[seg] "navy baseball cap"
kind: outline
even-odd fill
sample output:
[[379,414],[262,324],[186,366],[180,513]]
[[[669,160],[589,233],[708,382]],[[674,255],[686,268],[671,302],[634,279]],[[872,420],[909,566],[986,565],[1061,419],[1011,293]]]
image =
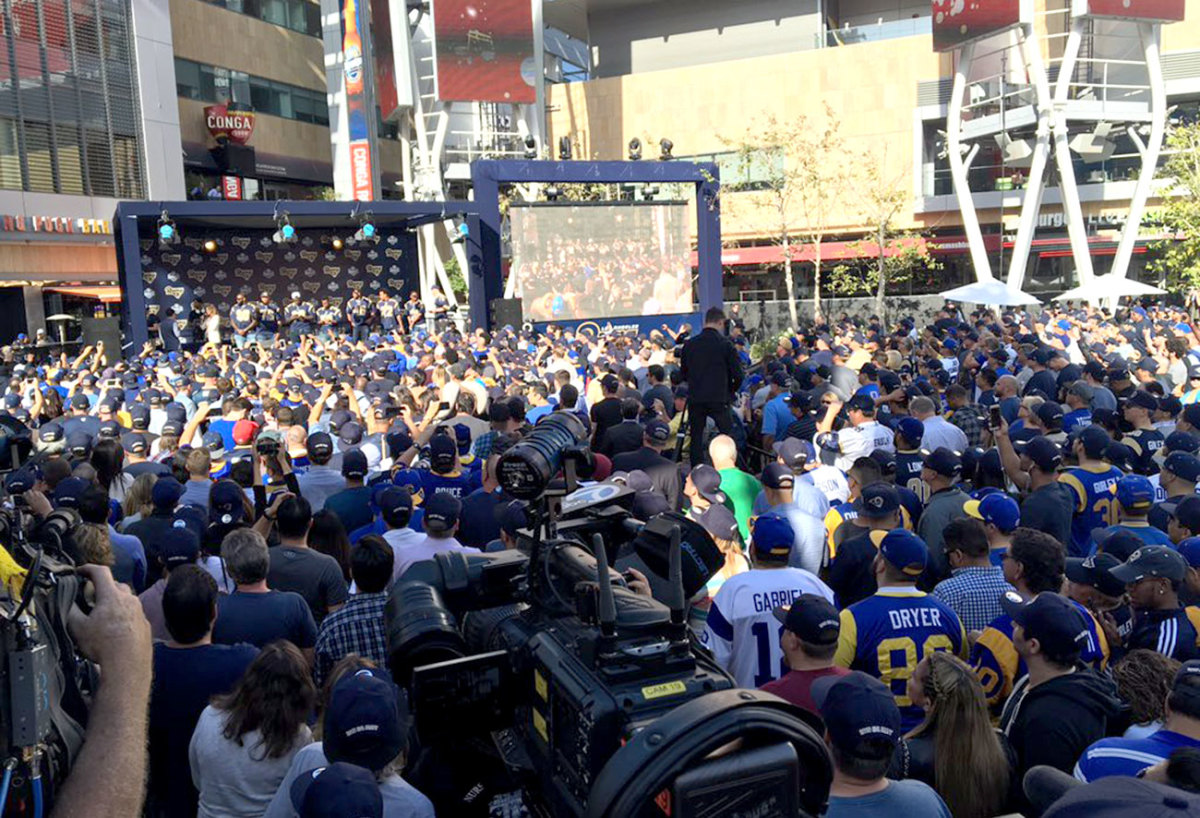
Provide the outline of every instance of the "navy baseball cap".
[[1181,525],[1196,534],[1200,534],[1200,496],[1188,496],[1176,503],[1163,503],[1159,506]]
[[210,514],[212,521],[227,524],[240,522],[244,517],[243,490],[234,480],[224,479],[215,482],[210,489],[209,504]]
[[1027,602],[1014,591],[1008,591],[1001,598],[1001,607],[1012,619],[1014,623],[1024,628],[1026,639],[1037,639],[1045,650],[1059,656],[1081,651],[1088,638],[1088,628],[1083,616],[1073,603],[1059,594],[1044,592]]
[[303,773],[293,781],[290,792],[291,802],[299,818],[382,818],[384,813],[382,795],[373,773],[360,766],[344,763],[337,763]]
[[1125,584],[1111,574],[1111,570],[1121,565],[1122,561],[1111,553],[1102,552],[1083,558],[1067,558],[1065,564],[1065,574],[1068,580],[1074,583],[1093,587],[1109,597],[1121,597],[1125,592]]
[[858,756],[864,755],[864,745],[868,740],[881,739],[886,743],[886,757],[891,755],[901,733],[901,718],[892,691],[879,680],[859,671],[854,671],[844,676],[828,676],[815,680],[811,689],[813,699],[833,743],[841,752]]
[[375,502],[387,522],[392,522],[395,515],[401,512],[411,512],[413,508],[413,496],[407,487],[392,485],[384,488],[374,496]]
[[1194,482],[1200,480],[1200,459],[1194,454],[1183,451],[1174,451],[1165,458],[1161,469],[1167,471],[1185,481]]
[[1191,568],[1200,568],[1200,536],[1195,536],[1186,538],[1175,547]]
[[870,531],[870,537],[879,550],[879,554],[890,564],[908,576],[916,577],[923,573],[928,561],[928,549],[926,543],[914,533],[901,528],[888,531]]
[[358,423],[354,421],[348,421],[339,427],[338,434],[339,440],[343,446],[351,446],[359,444],[363,437],[363,427]]
[[55,506],[61,508],[78,508],[80,500],[83,494],[90,486],[89,481],[76,477],[68,477],[58,482],[55,488],[53,497]]
[[773,490],[790,489],[794,487],[795,477],[791,469],[780,462],[772,462],[765,467],[761,476],[762,485]]
[[1200,815],[1200,796],[1174,787],[1127,776],[1109,776],[1068,790],[1043,813],[1043,818],[1193,818]]
[[738,533],[738,527],[736,519],[732,511],[722,503],[713,503],[695,519],[712,537],[730,541],[735,540]]
[[1038,418],[1045,427],[1052,428],[1061,426],[1062,421],[1064,416],[1064,412],[1061,405],[1053,401],[1045,401],[1039,405],[1036,411]]
[[923,449],[923,465],[938,474],[947,477],[956,477],[961,473],[962,467],[961,458],[959,454],[945,447],[939,447],[931,452]]
[[38,440],[43,443],[52,443],[64,440],[64,432],[61,425],[54,423],[50,423],[41,427],[38,431]]
[[646,425],[644,430],[645,436],[659,444],[667,443],[671,436],[670,426],[666,423],[658,419],[649,421]]
[[308,436],[306,446],[308,453],[320,456],[332,455],[333,450],[333,441],[331,436],[327,433],[318,431]]
[[430,461],[432,466],[441,469],[451,469],[457,461],[458,453],[456,441],[448,435],[442,434],[435,434],[430,441]]
[[106,421],[100,423],[98,428],[97,437],[101,439],[114,439],[119,437],[121,433],[121,425],[114,420]]
[[457,524],[460,518],[462,507],[461,501],[451,494],[444,492],[436,492],[426,501],[423,521],[426,529],[435,532],[447,531]]
[[1153,412],[1158,408],[1158,400],[1151,394],[1141,390],[1137,390],[1127,400],[1126,406],[1130,408],[1141,408]]
[[[516,537],[520,529],[528,527],[529,523],[527,505],[523,502],[514,500],[501,508],[498,514],[500,529],[510,536]],[[713,506],[712,508],[724,508],[724,506]]]
[[224,457],[225,453],[224,439],[218,431],[210,430],[203,435],[202,442],[204,447],[208,449],[213,459],[218,460]]
[[66,449],[72,454],[78,457],[86,457],[90,451],[92,444],[92,436],[85,431],[81,430],[77,430],[70,433],[66,439]]
[[904,438],[915,446],[919,446],[922,440],[924,433],[924,425],[922,421],[916,418],[909,416],[901,418],[897,423],[896,429]]
[[132,454],[139,455],[145,455],[149,449],[149,442],[145,434],[134,432],[123,434],[120,439],[123,449]]
[[810,409],[812,405],[812,398],[807,392],[799,391],[794,391],[784,397],[784,402],[793,408],[799,409],[802,411],[806,411]]
[[1011,533],[1020,523],[1020,508],[1016,501],[1002,492],[993,492],[978,500],[969,500],[964,503],[963,510],[970,516],[994,525],[999,530],[1004,533]]
[[1103,456],[1105,450],[1112,441],[1108,434],[1100,426],[1090,425],[1085,427],[1077,433],[1076,438],[1082,445],[1087,457],[1097,459]]
[[355,479],[362,479],[368,472],[368,464],[366,455],[359,449],[351,449],[342,455],[341,473],[344,477]]
[[815,594],[802,594],[793,600],[790,605],[778,607],[773,610],[773,615],[785,628],[806,643],[817,645],[833,645],[838,642],[840,631],[840,620],[837,608],[822,596]]
[[1164,448],[1168,453],[1181,452],[1196,454],[1200,449],[1200,438],[1190,432],[1178,431],[1174,431],[1165,439]]
[[346,762],[373,771],[382,770],[405,749],[407,710],[401,694],[389,675],[383,669],[362,669],[339,680],[333,687],[323,721],[323,747],[326,757],[332,762]]
[[894,486],[879,481],[862,488],[858,505],[858,511],[861,516],[868,519],[881,519],[897,511],[900,506],[899,495]]
[[720,473],[714,468],[706,464],[700,464],[691,469],[689,476],[697,492],[706,500],[711,503],[725,503],[725,494],[720,491],[721,479]]
[[1043,472],[1051,472],[1057,470],[1062,465],[1062,452],[1057,444],[1044,436],[1038,436],[1029,440],[1022,449],[1021,454],[1027,457]]
[[200,538],[192,529],[185,520],[179,519],[173,521],[171,526],[156,535],[156,543],[158,558],[168,568],[174,568],[183,565],[196,562],[200,555]]
[[789,438],[774,443],[772,447],[775,454],[788,466],[794,470],[802,468],[809,461],[815,459],[815,450],[811,443],[797,438]]
[[1124,564],[1110,569],[1113,576],[1127,584],[1133,584],[1147,578],[1163,578],[1176,582],[1180,581],[1184,578],[1188,565],[1186,561],[1174,548],[1166,546],[1144,546],[1131,554]]
[[173,507],[184,493],[184,485],[174,477],[169,475],[159,477],[153,485],[151,495],[152,504],[156,507],[165,509]]
[[1118,501],[1123,508],[1135,512],[1148,510],[1153,504],[1155,491],[1154,487],[1146,477],[1139,475],[1125,475],[1119,479],[1115,488],[1115,493]]
[[855,410],[865,412],[871,412],[875,411],[875,404],[873,398],[866,394],[856,394],[847,402],[846,407],[849,410]]
[[1091,537],[1096,546],[1098,552],[1110,554],[1123,562],[1146,543],[1135,533],[1127,529],[1114,527],[1107,529],[1101,528],[1093,529]]
[[751,546],[758,556],[773,560],[787,560],[795,543],[795,534],[788,519],[777,512],[770,512],[753,519],[751,523]]

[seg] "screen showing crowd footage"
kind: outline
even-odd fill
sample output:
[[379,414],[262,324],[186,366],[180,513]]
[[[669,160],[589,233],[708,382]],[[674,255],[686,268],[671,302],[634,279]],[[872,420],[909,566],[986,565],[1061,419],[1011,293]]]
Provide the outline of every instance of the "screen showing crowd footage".
[[515,277],[514,296],[522,298],[526,318],[535,321],[557,321],[611,318],[639,315],[676,314],[693,312],[691,249],[688,233],[689,208],[686,203],[515,206],[511,208],[512,263],[511,274]]

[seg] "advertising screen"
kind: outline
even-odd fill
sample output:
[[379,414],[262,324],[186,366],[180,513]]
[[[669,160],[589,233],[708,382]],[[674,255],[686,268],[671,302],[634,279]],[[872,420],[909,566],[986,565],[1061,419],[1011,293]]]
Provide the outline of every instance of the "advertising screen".
[[1087,14],[1094,16],[1171,22],[1184,20],[1186,0],[1075,0],[1073,12],[1077,15]]
[[547,321],[612,318],[645,315],[692,313],[693,292],[687,203],[672,203],[580,205],[515,205],[510,208],[512,257],[511,276],[515,277],[514,295],[523,299],[524,315],[532,321]]
[[443,101],[481,101],[503,103],[532,103],[536,101],[533,21],[531,0],[433,0],[433,10],[437,96]]
[[1021,23],[1030,21],[1032,11],[1029,0],[932,0],[934,50],[939,52],[953,50],[967,43],[1005,31]]

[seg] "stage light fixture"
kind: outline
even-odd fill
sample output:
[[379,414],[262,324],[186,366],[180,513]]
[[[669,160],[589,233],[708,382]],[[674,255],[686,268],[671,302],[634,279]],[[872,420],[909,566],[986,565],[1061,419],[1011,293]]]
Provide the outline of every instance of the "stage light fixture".
[[630,161],[637,161],[642,159],[643,146],[640,139],[635,137],[629,142],[628,149],[628,156]]
[[651,201],[660,193],[660,188],[656,185],[646,184],[642,190],[643,199],[646,201]]
[[365,242],[377,244],[379,240],[378,232],[373,220],[372,214],[368,213],[359,218],[359,228],[354,235],[353,239],[356,243],[361,242]]
[[670,139],[664,138],[660,141],[660,161],[668,161],[673,159],[672,152],[674,145]]
[[547,201],[556,201],[562,195],[562,191],[557,185],[551,184],[546,187],[544,192]]
[[344,247],[344,243],[342,239],[337,237],[334,237],[331,242],[331,246],[333,250],[338,251],[342,250]]
[[277,244],[289,244],[297,241],[297,232],[295,227],[291,224],[289,215],[286,211],[276,217],[277,229],[271,239]]
[[525,156],[526,159],[536,159],[538,155],[537,141],[532,135],[526,137],[524,140]]
[[178,229],[166,210],[162,210],[157,228],[158,241],[160,248],[166,249],[178,244],[180,240]]
[[571,160],[572,156],[572,146],[570,136],[562,136],[559,140],[559,156],[560,160],[567,161]]
[[204,241],[203,246],[204,251],[211,254],[216,252],[218,248],[218,245],[216,241],[212,239],[208,239]]

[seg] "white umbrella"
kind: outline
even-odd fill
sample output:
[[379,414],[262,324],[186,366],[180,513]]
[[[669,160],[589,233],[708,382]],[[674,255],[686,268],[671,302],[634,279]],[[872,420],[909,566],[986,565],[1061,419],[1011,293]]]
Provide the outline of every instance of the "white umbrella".
[[989,278],[940,293],[940,297],[953,301],[967,302],[977,304],[1001,306],[1016,306],[1042,303],[1039,299],[1018,289],[1011,288],[1005,283],[993,278]]
[[1155,295],[1164,294],[1165,290],[1149,284],[1126,278],[1119,278],[1110,274],[1094,278],[1090,285],[1076,287],[1056,297],[1057,301],[1074,300],[1093,302],[1129,296]]

